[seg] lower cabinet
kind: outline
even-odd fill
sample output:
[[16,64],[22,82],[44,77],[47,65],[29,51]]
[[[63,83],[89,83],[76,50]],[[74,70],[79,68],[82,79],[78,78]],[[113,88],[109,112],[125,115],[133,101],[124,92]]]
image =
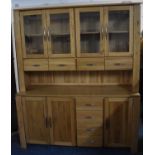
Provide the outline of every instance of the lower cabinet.
[[[93,97],[90,96],[86,97],[79,97],[75,98],[65,97],[22,97],[22,102],[24,122],[26,141],[27,143],[44,144],[64,145],[71,146],[81,146],[100,147],[104,146],[111,147],[129,147],[133,146],[134,138],[131,132],[137,133],[136,127],[133,126],[134,122],[133,118],[132,118],[136,111],[133,107],[140,106],[137,99],[137,103],[133,103],[134,101],[132,97],[111,97],[107,98],[101,97]],[[138,113],[137,115],[136,115],[138,120]]]
[[132,98],[106,98],[105,101],[104,107],[105,111],[104,118],[104,140],[104,144],[105,146],[116,147],[126,147],[130,146],[130,134],[132,130],[131,129],[132,124],[131,120],[132,116]]
[[74,104],[75,106],[74,100],[66,98],[56,98],[50,97],[46,99],[46,97],[23,97],[22,104],[23,105],[24,121],[26,136],[26,141],[29,143],[42,144],[46,144],[67,145],[74,145],[76,144],[75,137],[75,112]]

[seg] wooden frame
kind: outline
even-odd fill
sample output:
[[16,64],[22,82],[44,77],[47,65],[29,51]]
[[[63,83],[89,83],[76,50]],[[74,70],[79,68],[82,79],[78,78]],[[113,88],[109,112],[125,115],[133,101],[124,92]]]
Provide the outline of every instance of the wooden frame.
[[[97,57],[104,56],[104,38],[102,38],[102,33],[101,31],[103,30],[101,30],[103,26],[104,16],[103,12],[103,8],[101,7],[90,7],[88,8],[77,8],[75,9],[75,13],[76,29],[76,41],[77,53],[77,57]],[[100,49],[99,53],[82,53],[81,50],[80,35],[80,12],[99,12],[100,14]]]
[[45,11],[41,10],[36,10],[34,11],[24,11],[20,12],[21,29],[21,31],[22,45],[23,53],[23,57],[26,58],[45,58],[49,57],[47,55],[47,42],[46,42],[44,34],[45,32],[43,32],[43,54],[27,54],[26,51],[25,39],[24,28],[24,23],[23,18],[24,16],[35,15],[41,15],[42,17],[42,27],[43,31],[45,31],[46,28]]
[[[108,12],[111,11],[115,11],[128,10],[129,12],[129,51],[119,52],[115,51],[117,52],[110,52],[109,49],[109,41],[108,41],[109,39],[108,34],[105,35],[107,35],[106,44],[106,50],[105,55],[108,56],[132,56],[133,54],[133,6],[108,6],[110,7],[106,7],[106,22],[105,24],[107,28],[108,29]],[[107,33],[108,33],[108,31],[107,29]]]
[[51,24],[50,21],[50,15],[53,14],[57,14],[68,13],[69,15],[69,22],[70,38],[70,50],[69,52],[71,53],[67,54],[56,54],[52,53],[51,37],[49,38],[48,43],[48,54],[50,58],[57,57],[74,57],[75,55],[75,42],[74,38],[75,40],[74,29],[74,14],[73,9],[54,9],[50,10],[50,9],[46,11],[47,24],[48,30],[50,26],[50,24],[52,25],[52,22]]
[[21,37],[20,22],[20,16],[19,11],[15,11],[14,14],[14,23],[15,39],[16,49],[17,61],[18,71],[19,87],[19,91],[21,92],[25,92],[25,79],[24,72],[23,59],[22,61],[23,55],[22,46]]

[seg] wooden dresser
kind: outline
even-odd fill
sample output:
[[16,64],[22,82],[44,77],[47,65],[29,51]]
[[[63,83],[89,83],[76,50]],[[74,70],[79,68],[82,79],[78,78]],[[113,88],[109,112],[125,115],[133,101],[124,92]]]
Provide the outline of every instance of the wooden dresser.
[[16,97],[19,130],[21,147],[26,148],[28,144],[44,144],[89,147],[130,147],[132,152],[136,152],[138,140],[138,132],[140,108],[139,79],[140,57],[140,4],[136,3],[130,3],[132,4],[94,5],[49,7],[40,8],[18,9],[14,10],[14,26],[19,85],[19,91]]

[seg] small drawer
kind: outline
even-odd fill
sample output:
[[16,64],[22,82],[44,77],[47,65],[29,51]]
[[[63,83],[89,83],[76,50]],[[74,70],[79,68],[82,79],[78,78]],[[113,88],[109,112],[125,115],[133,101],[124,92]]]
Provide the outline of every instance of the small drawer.
[[48,60],[46,59],[24,59],[24,71],[48,71]]
[[79,110],[102,110],[103,108],[103,98],[96,98],[92,97],[94,98],[88,97],[90,98],[86,97],[80,97],[76,99],[76,109]]
[[132,64],[133,62],[132,57],[123,57],[119,58],[113,57],[107,57],[105,60],[105,70],[131,70],[132,68]]
[[91,70],[89,71],[94,70],[104,70],[104,59],[102,58],[80,58],[78,59],[77,60],[77,70]]
[[77,139],[77,145],[79,146],[94,147],[101,147],[103,145],[103,141],[102,136],[78,136]]
[[92,126],[92,127],[81,128],[77,128],[77,136],[102,136],[103,130],[104,129],[100,126],[96,127]]
[[73,59],[50,59],[49,62],[49,70],[60,71],[77,70],[76,69],[75,60]]
[[87,127],[96,126],[102,126],[103,122],[103,111],[82,111],[78,110],[76,111],[77,117],[77,128],[81,128],[85,126],[87,123]]

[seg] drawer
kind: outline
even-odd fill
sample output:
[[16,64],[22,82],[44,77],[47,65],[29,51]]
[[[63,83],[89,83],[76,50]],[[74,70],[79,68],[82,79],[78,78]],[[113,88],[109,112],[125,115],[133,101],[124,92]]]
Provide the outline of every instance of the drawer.
[[103,140],[102,136],[78,136],[77,139],[77,145],[79,146],[94,147],[101,147],[103,144]]
[[132,64],[133,62],[132,57],[123,57],[119,58],[113,57],[107,57],[105,60],[105,70],[131,70],[132,68]]
[[49,62],[49,70],[61,71],[76,70],[76,68],[75,59],[50,59]]
[[96,98],[92,97],[94,98],[90,97],[89,98],[87,97],[79,97],[81,98],[77,98],[76,101],[76,109],[79,110],[102,110],[103,108],[103,98]]
[[77,70],[104,70],[104,59],[102,58],[79,58],[81,59],[77,59]]
[[24,71],[48,71],[48,59],[24,59]]
[[77,136],[102,136],[103,127],[97,126],[99,127],[96,127],[92,126],[92,127],[78,128],[77,129]]
[[88,126],[86,127],[97,126],[102,126],[103,122],[103,111],[82,111],[78,110],[76,111],[77,119],[77,128],[81,128],[85,126],[86,125]]

